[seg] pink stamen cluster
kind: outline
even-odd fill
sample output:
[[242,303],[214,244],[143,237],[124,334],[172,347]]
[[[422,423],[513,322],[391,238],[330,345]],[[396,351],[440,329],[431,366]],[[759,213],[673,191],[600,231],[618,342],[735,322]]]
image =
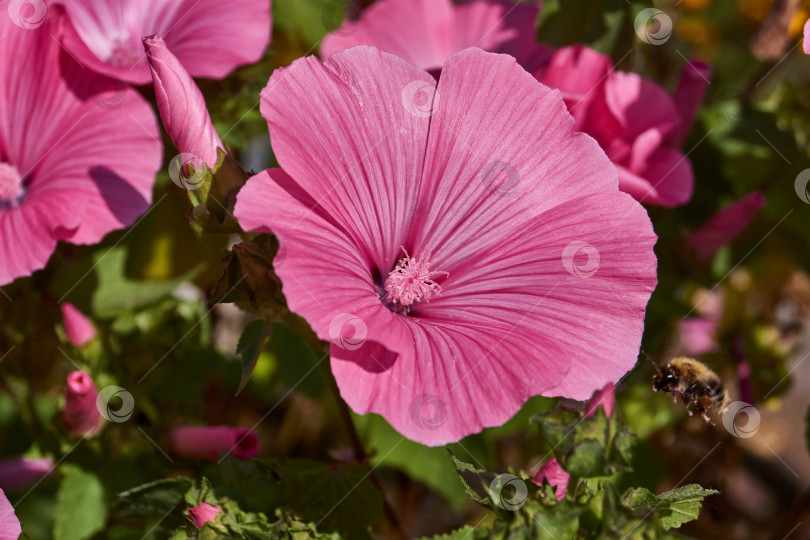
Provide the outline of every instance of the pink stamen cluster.
[[406,313],[410,310],[410,305],[423,300],[428,301],[432,295],[441,293],[441,286],[432,279],[432,274],[443,273],[430,270],[431,263],[430,259],[431,253],[429,248],[424,249],[418,257],[411,257],[403,247],[404,256],[389,274],[384,284],[386,295],[385,300],[392,306],[396,307],[395,311]]

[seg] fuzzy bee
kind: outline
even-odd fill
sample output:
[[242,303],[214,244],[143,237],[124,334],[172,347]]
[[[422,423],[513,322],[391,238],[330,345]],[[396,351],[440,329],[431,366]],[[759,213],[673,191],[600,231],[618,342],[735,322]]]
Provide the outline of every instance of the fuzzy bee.
[[673,393],[673,401],[677,403],[677,396],[680,395],[690,415],[696,412],[702,415],[706,422],[710,422],[707,412],[722,412],[728,402],[728,392],[721,378],[704,364],[696,360],[684,357],[680,357],[671,360],[668,364],[658,369],[658,373],[653,377],[653,391],[663,391]]

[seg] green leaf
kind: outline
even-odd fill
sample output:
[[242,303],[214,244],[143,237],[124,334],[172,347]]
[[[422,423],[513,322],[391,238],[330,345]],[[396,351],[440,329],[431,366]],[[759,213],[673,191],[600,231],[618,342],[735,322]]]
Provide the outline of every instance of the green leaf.
[[496,477],[495,473],[489,471],[478,469],[471,464],[458,459],[450,451],[450,457],[462,482],[465,487],[467,495],[474,501],[486,506],[493,506],[489,488],[491,483]]
[[118,500],[115,507],[115,517],[120,518],[127,518],[132,517],[160,519],[175,508],[185,507],[186,501],[186,494],[197,487],[191,478],[181,477],[174,478],[162,479],[142,485],[118,494]]
[[440,535],[436,535],[432,537],[424,537],[419,540],[481,540],[490,538],[489,529],[485,528],[475,528],[471,526],[466,526],[447,534]]
[[83,470],[77,466],[67,464],[59,468],[64,477],[57,493],[57,500],[54,518],[54,540],[83,540],[92,536],[103,528],[107,520],[107,508],[104,489],[99,479],[94,475]]
[[318,367],[319,362],[328,361],[325,357],[318,354],[309,343],[300,337],[287,326],[281,323],[273,323],[271,347],[278,361],[279,373],[287,386],[316,399],[320,399],[326,391],[327,383],[323,371]]
[[356,464],[329,464],[302,459],[290,459],[279,463],[276,469],[284,485],[285,495],[285,503],[305,520],[317,523],[319,529],[338,531],[350,537],[369,538],[368,529],[382,514],[382,500],[380,494],[370,481],[368,467]]
[[241,382],[236,392],[237,396],[243,390],[249,379],[256,365],[265,342],[270,332],[270,326],[263,320],[259,319],[248,323],[244,329],[237,346],[236,354],[242,363]]
[[654,513],[665,530],[678,527],[684,523],[697,519],[703,499],[707,496],[720,493],[715,490],[707,490],[696,484],[692,484],[669,491],[657,496],[644,488],[631,488],[622,497],[623,504],[632,510],[646,514]]

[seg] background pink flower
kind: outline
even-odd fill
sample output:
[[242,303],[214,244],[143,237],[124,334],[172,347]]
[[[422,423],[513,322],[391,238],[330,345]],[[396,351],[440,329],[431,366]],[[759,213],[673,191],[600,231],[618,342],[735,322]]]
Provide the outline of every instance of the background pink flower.
[[91,434],[97,431],[102,424],[102,417],[97,408],[96,402],[98,395],[97,389],[91,377],[83,371],[75,371],[68,374],[65,392],[65,406],[63,410],[63,419],[68,430],[73,435],[80,435]]
[[683,72],[674,101],[660,86],[638,74],[615,71],[609,58],[584,46],[579,45],[560,49],[553,54],[547,66],[536,73],[538,80],[562,92],[569,109],[576,120],[577,129],[587,133],[596,139],[619,170],[619,188],[642,202],[665,206],[677,206],[690,201],[693,192],[694,178],[690,163],[679,148],[691,125],[708,80],[708,65],[697,62],[688,63]]
[[0,540],[17,540],[22,532],[21,526],[19,520],[16,516],[14,509],[1,488],[0,491]]
[[617,189],[616,172],[592,138],[573,132],[574,124],[558,94],[541,85],[509,57],[471,48],[447,58],[438,83],[425,71],[372,47],[357,47],[330,57],[324,64],[311,56],[275,72],[262,95],[261,111],[268,122],[274,152],[284,170],[272,169],[253,177],[238,195],[235,214],[246,231],[274,231],[286,252],[284,265],[277,268],[290,309],[305,317],[321,339],[331,341],[331,365],[343,398],[358,413],[378,412],[401,433],[424,444],[439,445],[505,422],[530,396],[540,394],[584,399],[606,383],[616,381],[634,365],[638,353],[646,303],[656,283],[653,230],[643,207]]
[[53,472],[54,464],[51,458],[36,458],[15,457],[1,460],[0,461],[0,489],[11,492],[20,491],[31,488],[44,477],[49,475]]
[[240,459],[249,459],[257,454],[259,450],[259,440],[251,430],[226,426],[179,426],[172,429],[171,434],[175,453],[182,458],[216,461],[226,454],[232,455]]
[[124,0],[108,1],[86,0],[52,0],[65,7],[72,24],[67,30],[63,43],[79,61],[96,71],[120,80],[136,84],[146,84],[152,81],[141,42],[143,37],[155,34],[163,36],[169,47],[194,77],[223,78],[237,66],[256,62],[261,58],[270,40],[271,28],[270,0],[233,0],[226,2],[219,0]]
[[0,182],[0,286],[44,267],[59,240],[77,244],[91,244],[100,241],[107,233],[130,225],[150,204],[155,174],[161,163],[161,143],[154,113],[144,99],[133,90],[114,86],[113,82],[78,65],[60,47],[58,41],[64,19],[50,15],[42,26],[34,30],[24,30],[13,23],[9,17],[0,17]]
[[515,3],[508,0],[477,0],[455,5],[449,0],[380,0],[362,12],[358,21],[346,20],[341,27],[325,36],[321,46],[321,56],[325,58],[334,53],[359,45],[374,45],[428,71],[439,69],[450,54],[474,46],[490,51],[510,54],[528,69],[539,66],[547,55],[548,48],[535,43],[535,26],[540,8],[540,2]]
[[765,198],[760,192],[753,192],[721,209],[702,226],[688,236],[685,243],[689,248],[694,250],[699,262],[708,262],[722,246],[730,242],[744,230],[751,222],[760,209],[765,206]]

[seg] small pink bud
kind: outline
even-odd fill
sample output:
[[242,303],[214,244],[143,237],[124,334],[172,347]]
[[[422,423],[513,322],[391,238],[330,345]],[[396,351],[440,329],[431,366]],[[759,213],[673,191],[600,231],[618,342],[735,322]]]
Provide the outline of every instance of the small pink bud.
[[65,391],[65,406],[63,412],[63,419],[70,434],[79,436],[97,432],[102,424],[102,418],[96,406],[98,391],[90,376],[82,371],[74,371],[67,376],[67,385]]
[[667,138],[667,144],[676,147],[681,147],[693,125],[696,114],[704,98],[706,90],[712,76],[711,66],[701,60],[690,60],[683,68],[677,86],[673,95],[673,100],[680,118],[680,124]]
[[207,503],[201,503],[201,504],[188,510],[188,515],[191,520],[197,529],[202,528],[207,522],[213,522],[220,513],[222,509]]
[[563,499],[567,490],[567,486],[570,476],[560,465],[554,457],[544,464],[531,480],[536,484],[542,486],[544,477],[552,487],[556,487],[555,495],[558,500]]
[[699,262],[708,262],[722,246],[730,242],[749,225],[757,213],[765,204],[765,197],[760,192],[753,192],[748,195],[718,211],[713,217],[696,231],[687,237],[686,242],[687,247],[692,248],[696,253]]
[[259,450],[259,440],[250,430],[225,426],[179,426],[172,429],[171,435],[174,445],[175,453],[182,458],[197,459],[212,461],[218,460],[224,455],[229,454],[241,459],[248,459],[256,455]]
[[90,341],[96,336],[96,331],[91,321],[70,303],[65,302],[60,305],[63,319],[63,325],[68,339],[75,347],[82,347]]
[[41,458],[35,459],[20,457],[14,457],[0,461],[0,488],[6,491],[13,492],[23,491],[30,488],[40,481],[42,478],[51,474],[54,468],[54,464],[51,458]]

